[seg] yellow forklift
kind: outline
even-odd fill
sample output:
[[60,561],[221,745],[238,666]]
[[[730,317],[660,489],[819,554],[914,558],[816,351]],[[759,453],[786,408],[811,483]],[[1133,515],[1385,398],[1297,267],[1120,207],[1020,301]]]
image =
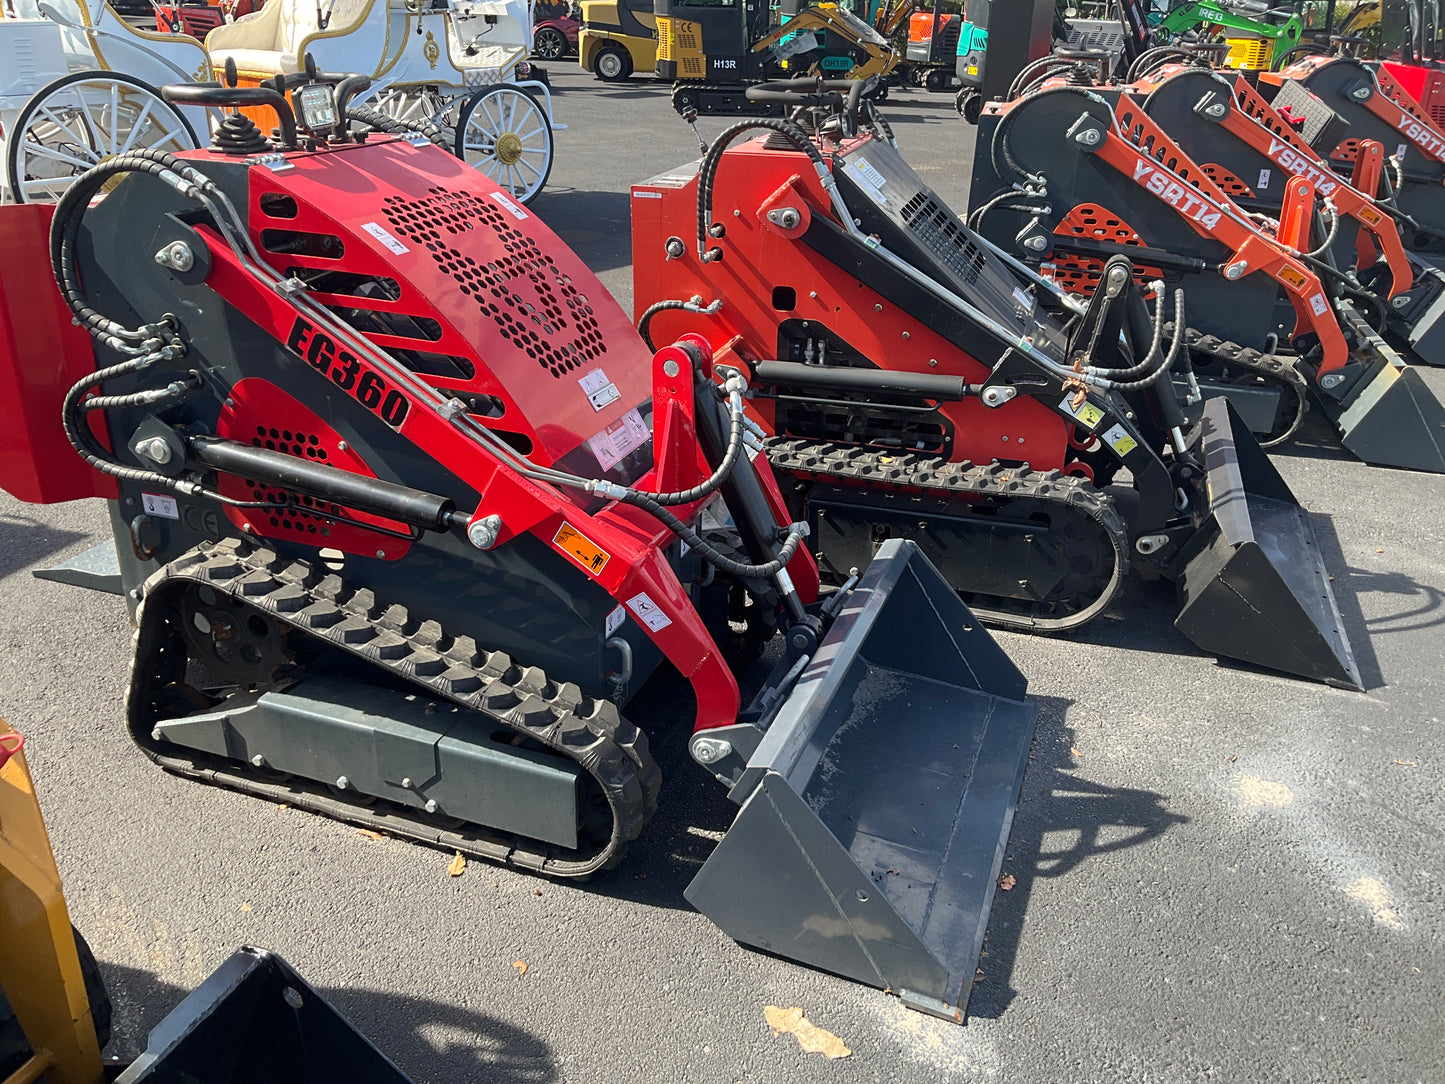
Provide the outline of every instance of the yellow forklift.
[[674,83],[673,106],[680,114],[769,115],[782,111],[778,102],[748,100],[746,90],[763,82],[805,76],[872,81],[871,96],[880,101],[886,92],[886,80],[903,58],[877,29],[837,3],[803,4],[803,0],[781,0],[776,24],[768,0],[654,0],[657,31],[656,75]]
[[152,1030],[145,1052],[131,1063],[103,1062],[101,1053],[110,1033],[110,1005],[96,960],[69,920],[58,870],[23,751],[24,738],[0,720],[0,1084],[102,1084],[283,1084],[329,1080],[358,1084],[411,1084],[410,1079],[359,1033],[281,958],[260,948],[242,947]]
[[605,82],[619,82],[627,79],[636,71],[651,73],[655,70],[657,55],[656,16],[653,9],[653,0],[581,0],[581,25],[578,42],[579,64]]

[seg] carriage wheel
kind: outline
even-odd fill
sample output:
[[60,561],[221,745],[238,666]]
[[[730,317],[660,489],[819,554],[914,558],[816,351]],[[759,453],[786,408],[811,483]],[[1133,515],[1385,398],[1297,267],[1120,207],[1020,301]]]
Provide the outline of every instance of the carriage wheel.
[[22,203],[57,201],[71,182],[91,167],[116,155],[143,148],[173,153],[197,148],[200,144],[189,122],[148,83],[123,73],[94,71],[69,74],[44,86],[27,101],[6,136],[7,184],[13,199]]
[[486,88],[466,101],[457,124],[455,154],[508,190],[521,204],[529,203],[542,189],[549,175],[553,156],[553,138],[548,116],[534,98],[516,87],[500,84]]
[[378,111],[395,120],[416,127],[428,123],[439,124],[444,123],[443,115],[447,110],[446,102],[436,91],[424,90],[397,89],[386,92],[376,99],[374,106]]

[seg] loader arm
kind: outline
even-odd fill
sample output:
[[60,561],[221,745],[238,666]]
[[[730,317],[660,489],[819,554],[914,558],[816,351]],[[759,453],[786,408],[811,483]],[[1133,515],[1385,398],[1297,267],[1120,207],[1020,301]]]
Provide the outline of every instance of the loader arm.
[[[1267,276],[1285,290],[1297,315],[1296,335],[1308,330],[1318,336],[1322,351],[1318,376],[1339,368],[1347,362],[1350,350],[1330,309],[1326,292],[1316,274],[1275,238],[1260,231],[1199,166],[1182,154],[1140,106],[1126,95],[1121,95],[1117,109],[1112,111],[1100,101],[1080,94],[1079,101],[1084,107],[1067,133],[1070,146],[1079,153],[1093,155],[1155,199],[1171,208],[1198,236],[1222,243],[1232,253],[1225,262],[1224,275],[1233,280],[1255,272]],[[1140,149],[1147,146],[1159,148],[1152,154]]]
[[900,59],[886,39],[867,24],[834,5],[815,5],[804,9],[786,23],[754,42],[750,51],[757,53],[769,50],[778,45],[785,37],[796,33],[817,30],[834,33],[850,42],[864,53],[867,59],[847,72],[845,77],[851,79],[866,79],[886,75],[896,67]]
[[[1281,118],[1255,89],[1242,76],[1236,75],[1231,86],[1216,74],[1217,87],[1195,101],[1190,110],[1288,173],[1311,181],[1319,198],[1328,198],[1340,214],[1354,221],[1385,261],[1392,276],[1387,298],[1409,290],[1414,274],[1394,219],[1367,193],[1356,188],[1332,169],[1329,163]],[[1150,96],[1168,88],[1173,79],[1202,82],[1198,69],[1167,64],[1125,90],[1151,108]],[[1362,149],[1356,166],[1361,175],[1377,179],[1385,157],[1380,143],[1370,140]]]

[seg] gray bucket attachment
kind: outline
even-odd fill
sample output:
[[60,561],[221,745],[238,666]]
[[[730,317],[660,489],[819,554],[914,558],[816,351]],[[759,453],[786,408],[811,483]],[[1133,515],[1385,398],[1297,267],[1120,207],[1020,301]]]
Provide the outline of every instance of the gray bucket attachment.
[[1361,460],[1372,465],[1445,473],[1445,409],[1417,371],[1396,362],[1386,361],[1362,385],[1335,417],[1343,445]]
[[1415,370],[1403,364],[1400,358],[1352,308],[1342,304],[1341,315],[1356,337],[1355,361],[1346,371],[1361,363],[1364,371],[1357,379],[1347,381],[1333,394],[1324,386],[1334,374],[1326,374],[1315,397],[1338,427],[1342,444],[1359,459],[1372,465],[1445,473],[1445,408]]
[[890,538],[880,549],[761,740],[729,796],[742,807],[732,827],[685,891],[688,900],[734,940],[898,994],[912,1008],[962,1022],[1024,773],[1037,709],[1025,700],[1026,680],[913,542]]
[[1208,652],[1338,686],[1361,689],[1360,679],[1309,517],[1226,399],[1207,400],[1200,426],[1212,513],[1181,553],[1182,573],[1177,582],[1181,606],[1175,627]]
[[325,1084],[338,1080],[354,1084],[413,1084],[409,1078],[367,1040],[281,958],[263,950],[243,946],[152,1030],[146,1051],[116,1080],[117,1084]]

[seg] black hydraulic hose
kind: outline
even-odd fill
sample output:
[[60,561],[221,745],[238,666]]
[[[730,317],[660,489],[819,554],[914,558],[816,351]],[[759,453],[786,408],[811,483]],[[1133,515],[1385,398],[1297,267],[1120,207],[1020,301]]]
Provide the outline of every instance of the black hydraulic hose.
[[1025,86],[1034,81],[1036,74],[1050,67],[1073,67],[1080,62],[1070,58],[1063,58],[1050,54],[1029,63],[1015,76],[1006,93],[1005,100],[1012,101],[1022,95]]
[[1341,216],[1337,209],[1327,200],[1325,205],[1330,214],[1330,224],[1325,238],[1316,249],[1303,255],[1311,259],[1320,258],[1326,253],[1333,244],[1338,234]]
[[697,485],[687,490],[670,493],[646,493],[640,494],[661,505],[679,505],[688,504],[712,493],[724,483],[736,465],[743,447],[745,424],[739,395],[737,409],[730,411],[730,425],[728,443],[723,459],[710,477]]
[[427,122],[416,124],[405,122],[389,116],[377,109],[363,105],[347,105],[345,112],[346,117],[379,131],[389,134],[403,135],[417,133],[424,135],[433,144],[447,151],[445,135],[437,125]]
[[820,171],[826,170],[827,165],[821,153],[803,130],[788,120],[776,118],[755,118],[738,122],[724,131],[711,145],[700,166],[698,189],[698,248],[704,262],[709,262],[707,244],[709,221],[711,215],[714,178],[724,151],[738,136],[748,131],[762,129],[776,132],[787,138],[806,154]]
[[141,406],[153,407],[174,400],[182,398],[201,386],[199,378],[193,376],[190,381],[185,382],[177,381],[164,388],[150,389],[123,395],[93,396],[80,402],[78,408],[83,412],[88,413],[98,410],[123,409]]
[[637,322],[637,330],[648,349],[655,353],[657,348],[650,336],[649,330],[652,319],[664,311],[685,309],[689,302],[673,299],[667,299],[655,303],[647,308]]
[[142,344],[156,336],[158,329],[155,324],[132,330],[98,312],[87,304],[75,264],[74,249],[84,215],[90,201],[110,177],[129,172],[144,172],[170,182],[163,174],[171,174],[183,183],[188,167],[172,155],[147,149],[138,149],[107,160],[93,167],[68,187],[57,204],[52,221],[50,235],[51,268],[63,298],[81,326],[105,345],[122,353],[135,353]]
[[804,536],[803,526],[796,524],[790,527],[787,537],[773,560],[761,565],[748,564],[735,560],[714,546],[675,515],[647,494],[629,490],[621,499],[646,511],[658,519],[676,535],[685,541],[712,565],[721,571],[739,578],[767,578],[775,575],[789,564]]
[[[1008,172],[1027,180],[1036,180],[1035,176],[1023,168],[1012,155],[1008,147],[1008,133],[1023,103],[1018,103],[1007,111],[996,130],[990,145],[990,159],[996,174],[1003,179],[1007,179],[1007,173],[999,165],[1000,156],[1008,167]],[[1083,88],[1074,86],[1061,86],[1045,89],[1034,94],[1027,100],[1030,104],[1050,95],[1068,94],[1084,98],[1087,107],[1098,104]]]
[[78,407],[82,396],[86,391],[107,381],[131,374],[147,367],[159,358],[151,356],[131,359],[113,366],[86,375],[68,390],[62,404],[62,425],[68,441],[85,462],[96,470],[120,479],[140,484],[176,488],[181,484],[178,480],[156,472],[130,467],[118,460],[96,440]]
[[1110,381],[1113,390],[1124,391],[1146,388],[1156,383],[1173,368],[1187,335],[1183,322],[1184,314],[1183,291],[1175,291],[1175,334],[1168,353],[1154,371],[1136,380]]
[[[1002,179],[1007,180],[1010,173],[1027,181],[1038,181],[1038,177],[1024,169],[1013,156],[1008,145],[1008,135],[1020,109],[1025,107],[1020,101],[1005,112],[990,143],[990,160],[995,173]],[[1069,94],[1085,98],[1086,105],[1098,104],[1086,97],[1082,87],[1063,86],[1045,89],[1030,96],[1027,103],[1032,103],[1050,95]],[[1000,157],[1008,171],[1000,166]]]
[[1012,198],[1021,201],[1029,198],[1029,192],[1019,189],[1009,188],[1001,191],[970,213],[966,226],[975,231],[980,230],[987,213],[999,208],[1038,216],[1050,213],[1051,207],[1039,204],[1008,203]]
[[[1152,370],[1157,361],[1162,344],[1165,324],[1164,316],[1167,300],[1161,295],[1152,324],[1150,347],[1143,357],[1132,365],[1117,369],[1111,369],[1092,366],[1087,371],[1091,374],[1098,374],[1113,382],[1127,380]],[[1176,320],[1183,309],[1183,292],[1176,289]]]
[[1207,60],[1197,52],[1175,46],[1156,46],[1139,54],[1127,69],[1125,81],[1130,83],[1134,82],[1167,63],[1178,62],[1207,66]]

